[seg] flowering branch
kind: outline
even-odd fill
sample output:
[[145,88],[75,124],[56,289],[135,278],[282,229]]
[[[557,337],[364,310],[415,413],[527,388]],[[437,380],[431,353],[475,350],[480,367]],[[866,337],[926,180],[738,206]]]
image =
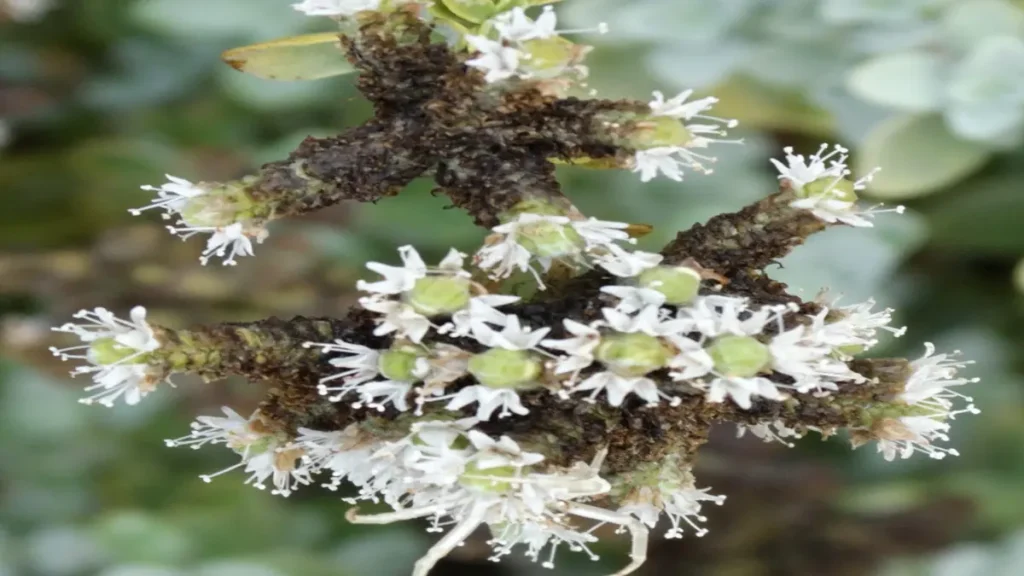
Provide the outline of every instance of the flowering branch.
[[[631,535],[630,561],[616,576],[628,575],[644,563],[649,532],[664,516],[670,537],[705,533],[701,506],[725,500],[696,485],[692,466],[712,424],[725,421],[767,441],[789,442],[813,430],[827,436],[845,428],[855,448],[870,442],[889,460],[920,452],[937,459],[957,452],[942,444],[955,416],[978,411],[956,388],[976,381],[957,376],[969,363],[928,346],[919,360],[858,358],[888,332],[900,336],[889,309],[799,299],[764,271],[811,235],[834,225],[870,227],[877,208],[861,209],[856,200],[872,174],[852,181],[844,148],[824,146],[808,158],[787,149],[784,162],[773,160],[783,184],[780,193],[681,233],[658,254],[634,250],[631,224],[584,216],[560,190],[552,160],[632,170],[645,182],[659,176],[682,181],[686,171],[709,173],[715,159],[703,152],[737,123],[708,114],[715,98],[692,99],[692,90],[668,99],[658,91],[649,102],[568,98],[588,72],[581,62],[589,49],[562,38],[554,11],[546,8],[533,20],[525,11],[536,0],[444,0],[427,6],[413,0],[305,0],[296,9],[338,19],[346,31],[340,45],[360,73],[358,87],[375,106],[375,119],[333,138],[307,140],[287,160],[266,165],[257,176],[230,183],[197,185],[171,176],[149,208],[161,208],[182,236],[210,232],[203,259],[251,256],[273,218],[302,214],[344,200],[374,201],[397,192],[412,179],[430,173],[443,193],[492,232],[472,257],[454,249],[432,266],[411,245],[398,248],[401,264],[367,263],[373,277],[356,283],[363,296],[345,318],[270,320],[178,330],[150,325],[140,307],[125,321],[102,309],[81,312],[77,322],[57,328],[82,342],[55,355],[84,362],[74,373],[92,377],[87,403],[137,403],[175,373],[194,373],[210,380],[237,374],[271,388],[256,413],[198,418],[188,436],[168,441],[169,446],[225,445],[239,456],[238,464],[203,479],[243,468],[247,483],[285,497],[324,473],[332,490],[346,480],[359,488],[351,502],[384,500],[394,511],[370,516],[352,507],[348,520],[373,525],[423,517],[445,535],[415,566],[413,576],[422,576],[482,524],[490,526],[495,561],[518,547],[549,568],[560,544],[593,557],[594,526],[611,523]],[[507,293],[502,282],[517,273],[532,273],[539,293],[529,300]]]

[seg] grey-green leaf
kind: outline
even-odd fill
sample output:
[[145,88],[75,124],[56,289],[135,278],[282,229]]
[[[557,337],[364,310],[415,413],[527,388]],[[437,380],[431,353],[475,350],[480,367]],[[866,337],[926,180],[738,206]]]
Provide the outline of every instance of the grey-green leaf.
[[853,69],[847,77],[847,87],[855,95],[870,102],[907,111],[918,112],[932,111],[939,107],[942,90],[940,82],[942,63],[937,56],[925,52],[916,51],[885,55],[869,60]]
[[952,185],[976,170],[991,157],[991,150],[978,143],[961,139],[952,134],[939,115],[909,116],[890,118],[878,126],[868,135],[858,156],[857,173],[864,173],[877,166],[881,167],[868,189],[872,196],[890,199],[903,199],[927,195],[945,186]]

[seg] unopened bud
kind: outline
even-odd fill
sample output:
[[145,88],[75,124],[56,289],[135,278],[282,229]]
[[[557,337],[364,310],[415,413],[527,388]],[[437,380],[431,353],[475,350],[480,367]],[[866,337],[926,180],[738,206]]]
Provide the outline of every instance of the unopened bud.
[[385,351],[380,354],[378,361],[378,371],[387,379],[400,382],[411,382],[419,380],[417,365],[421,356],[416,353],[415,349],[400,348]]
[[717,338],[707,350],[714,362],[716,371],[727,376],[746,378],[752,377],[760,373],[769,367],[771,362],[771,355],[768,347],[753,337],[745,336],[728,335]]
[[471,283],[469,279],[463,277],[443,276],[430,276],[417,280],[414,286],[405,296],[407,302],[419,313],[429,317],[454,313],[465,308],[469,303],[471,296]]
[[661,293],[666,297],[666,303],[674,305],[681,305],[689,303],[694,300],[698,294],[701,282],[701,277],[699,273],[691,268],[685,267],[659,266],[642,272],[638,278],[638,282],[641,287],[652,289]]
[[612,371],[623,376],[642,376],[666,366],[672,355],[670,350],[661,341],[654,337],[643,333],[620,333],[602,336],[601,342],[596,349],[596,357]]
[[536,380],[542,372],[542,363],[531,353],[526,351],[495,348],[483,353],[475,355],[468,360],[468,370],[481,384],[493,388],[505,388],[520,389],[537,387]]

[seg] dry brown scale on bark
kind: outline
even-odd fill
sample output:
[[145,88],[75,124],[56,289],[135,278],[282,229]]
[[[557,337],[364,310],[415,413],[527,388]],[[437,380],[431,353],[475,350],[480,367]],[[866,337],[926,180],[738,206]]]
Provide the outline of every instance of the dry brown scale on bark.
[[[436,265],[428,266],[411,245],[398,248],[402,266],[368,263],[374,279],[359,282],[360,303],[342,318],[295,318],[179,329],[149,324],[141,307],[124,320],[101,308],[79,313],[80,323],[59,327],[84,343],[54,354],[85,361],[76,372],[93,377],[85,403],[136,404],[174,373],[194,373],[210,381],[240,374],[269,392],[257,411],[247,418],[225,408],[224,417],[200,417],[188,436],[168,441],[169,446],[225,445],[241,457],[235,468],[243,468],[248,483],[284,496],[320,477],[332,488],[349,481],[359,490],[354,500],[385,501],[394,512],[367,516],[351,507],[348,519],[369,525],[424,517],[445,534],[413,570],[420,576],[482,524],[489,526],[495,559],[517,548],[548,566],[559,544],[591,555],[595,523],[616,525],[631,534],[630,563],[616,574],[628,574],[644,563],[648,533],[664,516],[670,538],[703,533],[701,506],[725,500],[696,485],[692,467],[712,425],[726,421],[769,442],[846,430],[856,446],[870,442],[888,459],[920,452],[939,459],[956,451],[938,445],[956,414],[976,411],[953,387],[971,382],[955,374],[968,363],[929,350],[919,360],[862,358],[889,326],[892,311],[798,299],[764,272],[810,236],[837,224],[869,227],[878,210],[857,208],[857,195],[871,175],[853,182],[840,146],[805,157],[786,149],[779,193],[681,233],[657,255],[632,248],[642,226],[596,219],[577,210],[556,181],[555,162],[634,170],[645,181],[661,176],[682,180],[684,171],[710,172],[703,149],[719,143],[735,122],[708,115],[715,98],[688,101],[689,92],[648,102],[570,97],[586,73],[580,62],[588,50],[558,36],[553,11],[529,19],[518,1],[495,3],[494,13],[469,27],[470,13],[435,6],[429,22],[416,2],[383,2],[376,9],[335,14],[347,29],[339,44],[360,74],[356,85],[375,106],[375,118],[334,138],[308,138],[290,157],[236,182],[195,184],[172,176],[148,208],[162,208],[176,235],[211,234],[201,261],[251,256],[273,219],[300,215],[347,200],[373,201],[397,194],[415,177],[434,177],[437,190],[492,233],[472,258],[453,249]],[[509,293],[526,281],[536,284],[527,297]]]

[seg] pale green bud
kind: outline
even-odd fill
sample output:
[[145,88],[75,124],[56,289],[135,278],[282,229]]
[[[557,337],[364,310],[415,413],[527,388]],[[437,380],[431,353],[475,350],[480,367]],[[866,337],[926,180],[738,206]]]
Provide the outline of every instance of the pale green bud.
[[685,147],[691,143],[693,136],[680,120],[666,116],[642,116],[635,119],[637,129],[627,136],[626,143],[631,147],[640,150],[663,147]]
[[179,211],[182,221],[190,227],[223,227],[253,218],[256,205],[244,190],[243,186],[239,183],[219,184],[205,193],[188,199]]
[[542,221],[525,225],[519,228],[518,243],[535,256],[542,257],[555,258],[578,254],[586,244],[584,240],[572,226]]
[[529,57],[524,60],[530,70],[538,72],[550,71],[560,72],[567,67],[580,63],[591,49],[590,47],[576,44],[559,36],[555,36],[550,38],[529,40],[522,44],[522,48]]
[[384,351],[380,354],[378,360],[378,371],[386,378],[390,380],[402,382],[409,382],[418,381],[419,379],[415,374],[417,361],[421,356],[412,349],[401,348]]
[[699,273],[691,268],[684,267],[659,266],[642,272],[638,278],[638,282],[641,287],[652,289],[662,293],[666,298],[666,303],[674,305],[682,305],[691,302],[698,294],[701,282],[701,277]]
[[771,355],[767,346],[753,337],[745,336],[728,335],[717,338],[707,350],[714,362],[715,370],[723,375],[744,378],[752,377],[760,373],[769,367],[771,363]]
[[596,357],[612,371],[623,376],[643,376],[655,370],[665,367],[672,356],[671,350],[655,337],[641,333],[618,333],[602,336],[600,343],[596,349]]
[[858,196],[856,192],[854,183],[846,178],[837,179],[833,177],[821,178],[805,185],[800,189],[796,191],[796,196],[804,198],[814,198],[823,197],[827,194],[829,198],[851,203],[858,201]]
[[463,309],[468,305],[471,298],[470,288],[471,284],[469,278],[446,276],[429,276],[417,280],[413,288],[405,296],[407,303],[411,305],[415,311],[429,317],[450,314]]
[[[111,365],[122,361],[138,353],[138,351],[130,347],[124,346],[119,343],[113,338],[102,338],[91,343],[87,353],[90,361],[97,365]],[[134,359],[133,364],[145,364],[149,354],[143,354]]]
[[484,469],[480,469],[475,462],[469,462],[459,480],[462,485],[484,491],[496,493],[508,492],[515,487],[515,483],[505,480],[515,478],[520,468],[512,466],[502,466]]
[[525,389],[537,387],[536,379],[541,375],[543,368],[542,364],[531,352],[519,350],[507,350],[499,348],[494,348],[470,358],[468,362],[468,370],[481,384],[493,388],[502,388]]

